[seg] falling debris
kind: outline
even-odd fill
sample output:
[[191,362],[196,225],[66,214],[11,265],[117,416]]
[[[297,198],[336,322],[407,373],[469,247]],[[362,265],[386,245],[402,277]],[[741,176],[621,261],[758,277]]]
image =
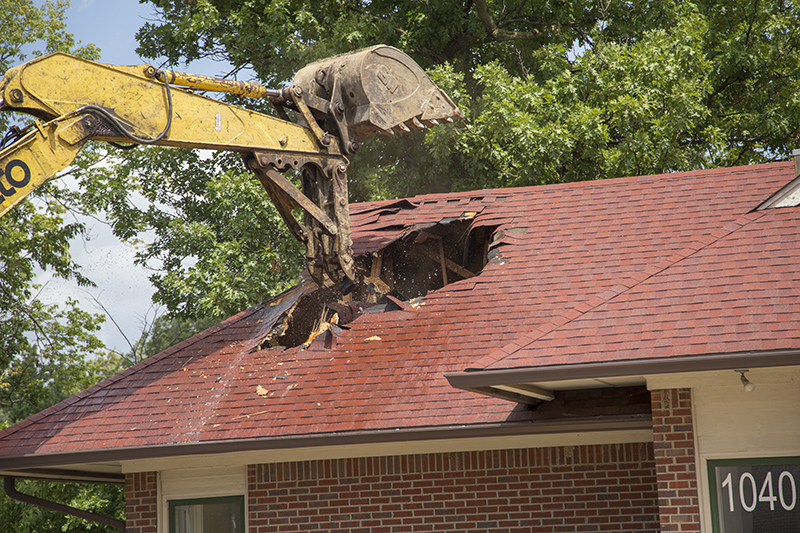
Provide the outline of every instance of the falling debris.
[[300,346],[309,340],[315,327],[316,321],[320,316],[324,316],[327,304],[337,302],[336,292],[331,289],[321,289],[313,285],[307,285],[305,290],[298,294],[292,304],[287,307],[275,324],[259,345],[258,350],[270,347],[293,347]]
[[262,385],[258,385],[256,388],[256,392],[259,396],[263,396],[262,397],[267,395],[269,391],[261,386]]
[[339,320],[338,313],[331,311],[328,307],[324,307],[321,315],[315,323],[307,340],[301,345],[301,349],[305,349],[309,347],[316,337],[330,330],[334,326],[338,325]]

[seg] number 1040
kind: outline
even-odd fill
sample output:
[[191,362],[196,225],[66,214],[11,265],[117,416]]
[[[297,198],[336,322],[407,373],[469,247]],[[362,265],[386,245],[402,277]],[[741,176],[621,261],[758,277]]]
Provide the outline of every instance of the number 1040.
[[777,476],[777,479],[773,486],[773,473],[768,471],[759,489],[755,477],[749,472],[745,472],[740,475],[737,484],[730,471],[721,483],[724,493],[726,492],[730,512],[734,512],[737,499],[743,510],[753,512],[758,504],[768,505],[771,511],[776,510],[776,502],[785,510],[790,512],[796,507],[797,498],[796,482],[791,472],[783,471]]

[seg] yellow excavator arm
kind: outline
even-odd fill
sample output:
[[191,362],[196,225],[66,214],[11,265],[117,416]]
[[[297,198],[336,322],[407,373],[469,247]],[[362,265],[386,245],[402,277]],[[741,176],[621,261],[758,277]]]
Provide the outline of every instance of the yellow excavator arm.
[[[258,83],[233,81],[157,69],[151,66],[114,66],[97,63],[61,53],[47,55],[10,69],[0,83],[0,110],[27,113],[39,119],[28,130],[18,131],[12,144],[0,149],[0,217],[41,184],[69,165],[88,139],[131,145],[147,144],[241,152],[246,166],[257,176],[295,237],[305,244],[309,271],[318,284],[331,285],[344,275],[355,281],[347,203],[346,155],[356,153],[365,137],[378,133],[404,132],[462,118],[455,105],[406,54],[388,46],[377,46],[310,65],[299,71],[290,87],[273,91]],[[252,97],[267,97],[282,118],[272,117],[202,96],[182,87],[227,92]],[[290,169],[302,170],[302,192],[280,173]],[[301,223],[291,212],[299,207],[306,213]],[[288,120],[287,108],[299,115],[298,124]]]

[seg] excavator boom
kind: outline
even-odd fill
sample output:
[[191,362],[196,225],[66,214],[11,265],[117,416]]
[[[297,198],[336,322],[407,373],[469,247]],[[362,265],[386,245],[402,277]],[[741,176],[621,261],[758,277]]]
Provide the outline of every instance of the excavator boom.
[[[69,165],[87,140],[156,145],[241,152],[247,167],[256,174],[295,237],[305,244],[309,273],[321,285],[333,285],[344,275],[355,282],[347,202],[346,155],[356,153],[364,138],[378,132],[403,132],[462,117],[457,108],[410,57],[391,47],[378,46],[309,65],[299,72],[290,87],[274,91],[254,82],[240,82],[157,69],[149,65],[131,66],[104,65],[61,53],[46,55],[10,69],[0,82],[0,110],[27,113],[42,121],[19,134],[12,144],[0,150],[0,217],[38,186]],[[184,88],[221,91],[252,97],[269,98],[282,118],[276,118],[202,96]],[[302,170],[302,193],[282,173],[290,169]],[[289,121],[286,108],[300,115],[297,123]],[[300,207],[306,215],[298,222],[292,212]]]

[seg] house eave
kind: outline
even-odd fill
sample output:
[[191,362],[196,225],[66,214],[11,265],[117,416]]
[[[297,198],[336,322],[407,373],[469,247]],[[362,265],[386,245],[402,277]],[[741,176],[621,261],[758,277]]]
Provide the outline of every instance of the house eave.
[[575,434],[641,432],[652,430],[652,420],[648,413],[619,416],[603,416],[587,418],[542,420],[524,422],[445,426],[417,428],[395,428],[371,431],[358,431],[342,433],[242,439],[107,449],[54,453],[41,453],[0,457],[0,475],[20,477],[42,477],[42,473],[67,466],[73,474],[81,471],[80,465],[95,465],[99,463],[118,464],[124,462],[206,455],[230,454],[314,448],[353,446],[405,442],[409,443],[448,439],[471,439],[483,437],[540,436],[563,434]]
[[642,377],[650,375],[692,372],[716,371],[743,368],[758,368],[795,366],[800,365],[800,348],[713,354],[599,362],[522,367],[499,369],[469,369],[463,372],[444,374],[450,385],[456,388],[518,402],[501,388],[514,385],[531,385],[546,390],[553,390],[546,385],[552,382],[561,383],[557,390],[567,390],[581,388],[577,386],[570,387],[570,382],[577,383],[583,380],[614,379]]

